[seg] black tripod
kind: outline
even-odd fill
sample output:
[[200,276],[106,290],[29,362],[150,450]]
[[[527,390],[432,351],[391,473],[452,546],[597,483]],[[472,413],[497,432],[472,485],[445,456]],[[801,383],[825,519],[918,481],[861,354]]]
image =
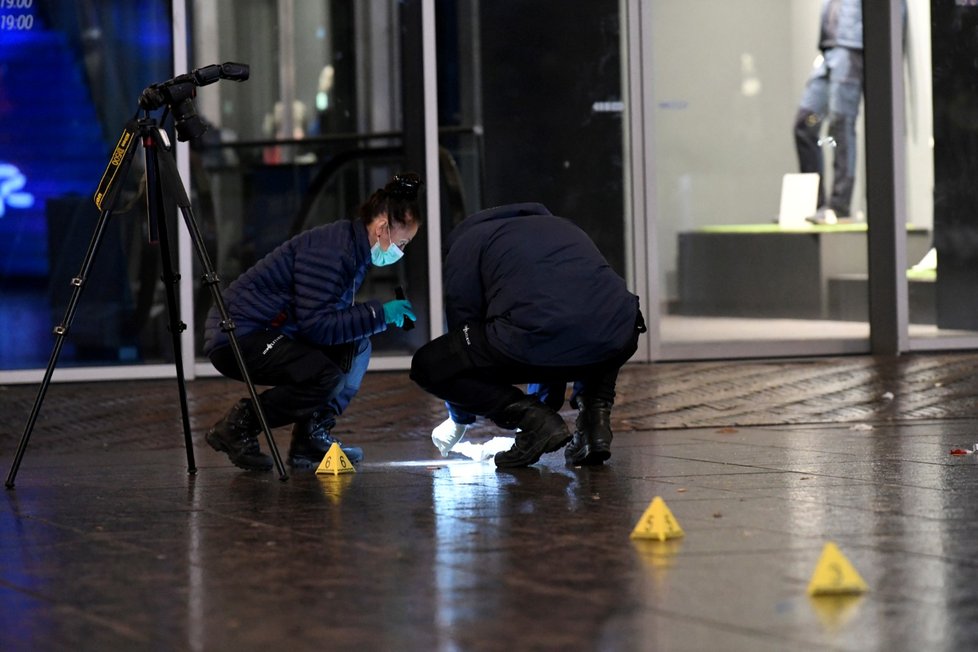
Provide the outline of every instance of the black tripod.
[[[165,210],[167,199],[175,201],[181,212],[203,271],[203,283],[209,287],[215,304],[220,311],[222,328],[227,334],[243,380],[248,388],[258,420],[264,432],[281,480],[286,480],[288,476],[260,405],[256,390],[249,376],[234,332],[235,326],[228,313],[219,288],[220,280],[210,261],[187,194],[172,156],[168,136],[150,116],[148,107],[141,118],[132,120],[126,125],[95,195],[95,203],[101,212],[78,275],[70,281],[73,289],[63,321],[53,329],[56,339],[44,376],[6,481],[7,489],[13,488],[15,478],[73,318],[79,300],[119,194],[119,189],[131,166],[137,136],[142,143],[145,154],[147,201],[150,229],[158,231],[164,283],[178,384],[189,473],[196,473],[182,359],[181,334],[187,327],[180,319],[176,290],[180,276],[174,272]],[[243,66],[243,64],[223,64],[223,66],[209,66],[166,82],[166,98],[176,94],[174,82],[197,86],[222,78],[239,79],[225,74],[225,66]],[[182,104],[180,113],[176,110],[178,134],[185,135],[195,123],[192,105]],[[139,104],[154,106],[152,101],[144,101],[146,91]],[[203,132],[190,131],[187,139]],[[244,68],[242,80],[247,78],[247,67]],[[240,69],[234,69],[235,74],[241,75]],[[158,92],[159,85],[150,88]]]

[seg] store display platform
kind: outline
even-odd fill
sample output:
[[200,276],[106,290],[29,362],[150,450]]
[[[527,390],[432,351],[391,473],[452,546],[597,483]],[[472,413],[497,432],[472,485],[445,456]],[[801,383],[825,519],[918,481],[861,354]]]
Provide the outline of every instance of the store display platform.
[[[787,229],[775,224],[741,225],[707,227],[679,234],[678,265],[679,299],[675,308],[676,313],[685,315],[742,316],[781,318],[830,318],[842,308],[846,314],[866,314],[866,291],[858,305],[833,306],[830,296],[831,279],[852,279],[854,275],[866,275],[868,267],[867,226],[864,222]],[[907,231],[907,259],[913,262],[922,258],[931,246],[931,233],[928,229],[910,226]],[[857,293],[845,293],[847,303]]]

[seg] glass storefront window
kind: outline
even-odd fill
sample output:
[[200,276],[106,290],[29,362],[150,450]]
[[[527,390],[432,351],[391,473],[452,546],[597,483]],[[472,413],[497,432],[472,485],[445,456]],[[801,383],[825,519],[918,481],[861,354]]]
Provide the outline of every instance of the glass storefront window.
[[[834,224],[811,206],[811,179],[802,177],[795,131],[800,97],[817,60],[822,0],[714,2],[611,0],[520,5],[517,21],[510,3],[439,0],[434,6],[438,119],[438,184],[428,179],[428,193],[438,192],[442,236],[474,210],[509,202],[537,201],[584,227],[615,269],[642,295],[653,329],[652,359],[851,353],[869,351],[867,239],[873,219],[867,211],[863,105],[856,116],[852,202]],[[211,260],[226,285],[292,234],[353,215],[360,202],[397,171],[426,171],[423,82],[421,2],[270,1],[187,1],[187,70],[232,60],[250,65],[250,78],[240,83],[225,80],[198,90],[196,109],[211,128],[178,157],[189,160],[188,189]],[[171,2],[81,4],[59,0],[30,0],[3,22],[0,57],[0,371],[37,370],[46,362],[99,214],[91,197],[144,87],[175,75]],[[966,35],[977,19],[971,2],[908,3],[906,51],[907,275],[911,348],[969,346],[978,341],[970,290],[978,279],[970,205],[969,122],[974,55]],[[157,246],[148,237],[140,150],[110,220],[60,359],[65,367],[152,366],[174,361]],[[402,264],[371,274],[360,295],[385,299],[403,285],[420,313],[429,314],[430,267],[425,228]],[[376,351],[398,365],[437,330],[424,320],[414,332],[392,331],[374,339]],[[204,316],[212,302],[193,251],[193,315],[187,315],[199,356]],[[840,139],[822,123],[816,135],[826,189],[835,186]],[[629,11],[642,17],[642,30],[629,24]],[[630,124],[630,111],[642,111],[642,124]],[[631,180],[629,166],[642,167],[640,180]]]
[[[818,50],[822,1],[714,3],[660,0],[653,3],[651,24],[653,109],[655,135],[657,284],[659,296],[661,352],[664,357],[805,353],[817,348],[826,351],[868,350],[867,221],[861,111],[850,114],[855,136],[845,129],[829,129],[828,100],[806,83],[813,74],[829,65]],[[849,62],[855,86],[848,92],[850,109],[859,110],[859,71]],[[851,199],[845,197],[842,161],[849,161]],[[802,111],[802,96],[806,93],[810,110]],[[818,200],[820,178],[826,203]],[[822,177],[812,174],[821,159]]]
[[[406,144],[422,124],[404,116],[401,88],[404,71],[400,26],[406,19],[396,2],[292,2],[194,2],[191,68],[231,60],[250,65],[250,78],[241,84],[223,83],[200,90],[199,109],[212,127],[190,153],[195,212],[205,235],[210,256],[225,286],[281,243],[304,230],[341,219],[355,219],[357,207],[396,173],[408,170],[423,172],[423,161],[412,156]],[[426,314],[428,286],[425,237],[423,228],[400,264],[371,270],[357,298],[393,299],[395,286],[403,287],[419,314]],[[370,339],[377,355],[406,355],[428,339],[428,320],[420,320],[419,327],[410,331],[391,329]],[[205,316],[212,303],[209,290],[200,287],[199,265],[195,277],[196,348],[200,353]],[[412,25],[404,39],[421,40],[420,25]],[[413,105],[407,116],[417,116],[420,108]]]
[[512,4],[460,0],[437,2],[438,90],[442,199],[442,232],[445,236],[466,216],[484,208],[517,202],[541,202],[554,214],[570,219],[586,231],[618,274],[629,279],[626,236],[630,216],[626,216],[625,115],[622,88],[622,19],[618,0],[602,0],[576,4],[572,12],[562,3],[522,3],[516,19]]
[[978,304],[975,299],[975,288],[978,284],[978,223],[975,216],[974,179],[978,169],[972,154],[975,137],[974,117],[978,101],[974,80],[978,74],[978,48],[974,41],[974,30],[978,22],[978,8],[973,3],[950,0],[908,3],[908,65],[912,67],[914,83],[907,91],[913,103],[908,111],[909,131],[928,166],[909,171],[907,188],[934,230],[928,257],[915,260],[909,256],[912,267],[908,274],[910,335],[917,338],[914,348],[974,346],[978,332]]
[[[62,322],[72,290],[71,281],[78,273],[100,217],[92,197],[127,121],[136,113],[141,91],[150,84],[172,77],[172,30],[169,1],[157,0],[135,3],[120,0],[83,4],[70,0],[29,0],[4,8],[0,36],[0,304],[0,371],[45,367],[54,343],[53,327]],[[167,360],[172,345],[159,314],[158,254],[147,238],[141,187],[141,154],[138,155],[109,222],[82,293],[59,363],[64,366],[93,366],[142,364]]]

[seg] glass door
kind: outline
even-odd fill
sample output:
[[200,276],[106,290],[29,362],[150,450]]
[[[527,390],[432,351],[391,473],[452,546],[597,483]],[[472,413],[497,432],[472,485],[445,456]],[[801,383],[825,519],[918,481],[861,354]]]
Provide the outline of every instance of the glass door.
[[921,161],[915,168],[908,170],[909,202],[917,204],[921,221],[933,230],[933,237],[926,257],[915,258],[907,252],[911,267],[907,275],[911,347],[918,350],[971,348],[978,345],[978,307],[974,290],[978,281],[978,224],[975,211],[974,178],[978,170],[973,153],[975,148],[974,107],[978,105],[978,93],[974,81],[978,73],[978,50],[973,37],[978,18],[978,8],[973,3],[948,0],[908,3],[907,58],[915,82],[909,87],[908,131],[919,154],[909,162]]
[[[158,287],[158,273],[149,271],[160,256],[146,234],[145,197],[141,187],[142,151],[137,151],[127,178],[116,183],[119,194],[86,277],[76,281],[101,217],[93,198],[128,120],[136,114],[141,91],[149,85],[172,77],[172,26],[169,1],[80,3],[69,0],[5,3],[0,48],[0,374],[6,383],[40,379],[55,342],[54,326],[69,326],[54,379],[85,378],[83,367],[98,367],[104,376],[172,373],[170,337],[160,337],[162,320],[150,308]],[[62,322],[75,288],[83,288],[70,324]]]
[[[199,111],[212,127],[191,150],[190,163],[195,202],[214,264],[225,285],[290,237],[321,224],[356,218],[357,207],[396,173],[411,170],[424,174],[424,151],[414,144],[423,141],[422,107],[414,99],[423,68],[419,56],[422,33],[417,3],[278,0],[265,2],[207,1],[193,2],[191,68],[231,60],[250,64],[250,79],[240,84],[225,82],[199,90]],[[395,286],[402,286],[420,314],[427,313],[428,278],[424,227],[400,264],[371,270],[357,298],[393,299]],[[386,358],[397,358],[405,368],[410,354],[429,338],[429,321],[424,318],[413,331],[391,329],[370,339],[374,349],[371,368],[384,367]],[[205,316],[212,302],[208,288],[201,288],[198,269],[194,296],[197,351],[201,349]],[[208,374],[209,365],[203,362],[197,370]],[[427,183],[437,189],[436,180]]]
[[[823,30],[822,0],[716,2],[705,0],[655,0],[649,21],[646,83],[651,85],[652,154],[655,181],[652,285],[659,319],[656,357],[665,359],[847,353],[869,351],[867,240],[870,216],[866,215],[860,49],[819,41]],[[914,230],[907,236],[925,252],[930,233]]]
[[613,268],[634,286],[634,263],[630,256],[632,215],[626,197],[629,185],[623,51],[625,20],[619,0],[594,0],[569,4],[562,0],[526,3],[447,0],[436,3],[438,62],[438,105],[443,235],[469,214],[496,205],[538,201],[554,214],[570,219],[587,232]]

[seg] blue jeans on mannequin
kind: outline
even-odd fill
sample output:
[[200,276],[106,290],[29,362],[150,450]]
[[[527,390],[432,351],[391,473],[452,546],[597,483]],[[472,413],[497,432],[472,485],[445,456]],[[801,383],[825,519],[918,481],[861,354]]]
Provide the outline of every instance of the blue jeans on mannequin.
[[[801,172],[814,172],[820,175],[818,208],[831,208],[838,216],[849,216],[854,183],[857,145],[855,127],[861,102],[863,73],[863,51],[836,46],[824,51],[820,61],[808,78],[794,123],[795,141]],[[833,182],[831,192],[827,195],[824,182],[824,165],[822,149],[820,144],[822,124],[828,118],[828,135],[834,143],[833,170]]]

